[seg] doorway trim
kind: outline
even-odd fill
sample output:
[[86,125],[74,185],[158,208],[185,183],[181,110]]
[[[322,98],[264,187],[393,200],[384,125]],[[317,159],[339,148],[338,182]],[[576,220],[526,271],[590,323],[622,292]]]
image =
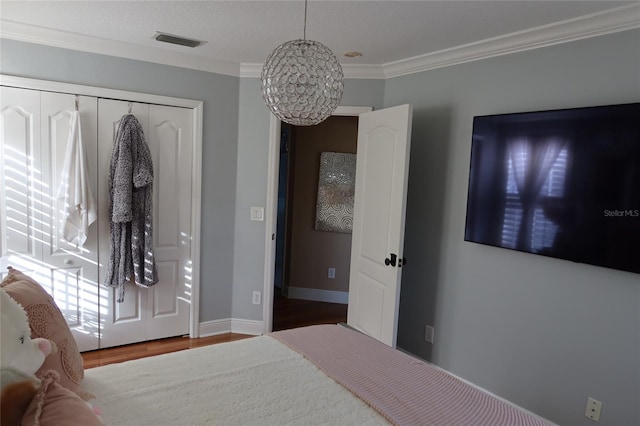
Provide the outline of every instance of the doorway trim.
[[200,305],[200,260],[201,210],[202,162],[203,120],[203,101],[137,92],[70,83],[36,79],[0,74],[0,86],[3,86],[88,96],[151,104],[162,105],[192,109],[194,113],[193,122],[193,129],[194,143],[192,155],[192,162],[193,166],[192,175],[191,252],[191,284],[189,337],[194,338],[199,337],[200,331],[199,309]]
[[[264,334],[271,332],[273,327],[273,311],[275,260],[275,244],[277,225],[277,205],[279,160],[281,121],[270,113],[269,142],[267,160],[267,187],[265,209],[265,228],[264,263],[263,314]],[[372,111],[373,107],[353,106],[338,106],[332,116],[358,116],[363,113]]]

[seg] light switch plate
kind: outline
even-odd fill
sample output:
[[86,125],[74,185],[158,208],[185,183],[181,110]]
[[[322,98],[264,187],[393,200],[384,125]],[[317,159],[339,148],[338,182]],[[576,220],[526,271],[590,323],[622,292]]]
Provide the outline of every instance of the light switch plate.
[[253,221],[264,221],[264,209],[263,207],[259,207],[251,206],[250,211],[250,220]]

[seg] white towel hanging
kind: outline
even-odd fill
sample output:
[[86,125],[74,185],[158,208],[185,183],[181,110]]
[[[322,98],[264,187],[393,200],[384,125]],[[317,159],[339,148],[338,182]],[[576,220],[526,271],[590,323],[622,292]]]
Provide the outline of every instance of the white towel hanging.
[[70,130],[60,184],[57,199],[63,201],[62,237],[67,241],[78,245],[83,246],[87,238],[89,226],[97,219],[97,212],[91,187],[86,156],[82,136],[79,110],[71,112]]

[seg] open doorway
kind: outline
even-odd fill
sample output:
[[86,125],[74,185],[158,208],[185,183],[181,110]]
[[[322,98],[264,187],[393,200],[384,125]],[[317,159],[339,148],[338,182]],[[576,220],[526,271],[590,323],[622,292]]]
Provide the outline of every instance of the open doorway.
[[358,116],[332,116],[316,126],[300,127],[281,123],[280,132],[276,240],[273,288],[273,331],[315,324],[346,322],[348,297],[351,242],[350,229],[328,230],[316,224],[316,214],[321,154],[326,153],[356,154],[357,145]]
[[[374,111],[361,107],[343,107],[340,116],[358,116],[357,131],[357,163],[355,186],[347,300],[348,308],[347,324],[392,347],[396,345],[402,271],[405,264],[403,245],[412,121],[412,105],[405,104]],[[266,211],[268,219],[265,228],[265,246],[263,328],[265,332],[271,332],[273,324],[275,253],[276,243],[278,170],[281,122],[272,116],[270,125],[268,159]],[[287,289],[290,298],[292,289],[290,284]],[[292,247],[291,254],[298,252]],[[306,276],[307,281],[315,278]],[[290,265],[296,264],[291,260]]]

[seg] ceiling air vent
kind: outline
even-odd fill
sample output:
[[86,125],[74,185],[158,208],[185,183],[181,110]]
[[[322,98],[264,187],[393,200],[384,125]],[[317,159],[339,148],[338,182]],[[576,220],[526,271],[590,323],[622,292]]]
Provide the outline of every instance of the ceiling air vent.
[[189,39],[184,37],[168,34],[166,33],[156,32],[152,38],[158,41],[173,44],[185,46],[193,48],[201,45],[207,42],[192,39]]

